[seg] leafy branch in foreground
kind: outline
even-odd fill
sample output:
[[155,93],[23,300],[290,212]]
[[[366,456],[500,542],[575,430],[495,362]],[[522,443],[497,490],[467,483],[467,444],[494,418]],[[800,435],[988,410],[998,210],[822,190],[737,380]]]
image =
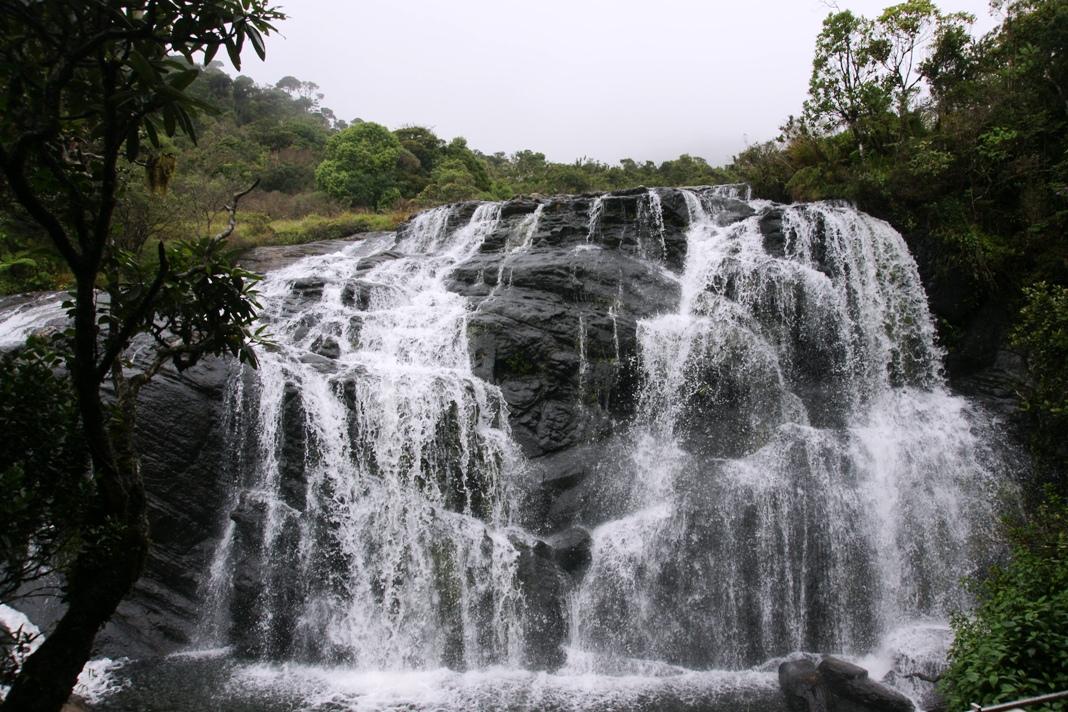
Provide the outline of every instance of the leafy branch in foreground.
[[[193,3],[170,0],[95,0],[91,2],[0,0],[0,168],[13,201],[46,233],[73,275],[72,328],[63,353],[75,401],[78,423],[90,464],[85,482],[84,513],[70,561],[63,566],[66,612],[19,672],[1,709],[53,712],[63,705],[91,652],[96,634],[140,575],[148,548],[146,501],[134,439],[136,393],[165,362],[183,370],[212,354],[232,353],[254,364],[255,278],[229,262],[223,244],[235,227],[238,196],[230,203],[228,228],[215,237],[158,246],[154,271],[142,268],[137,250],[123,244],[114,228],[116,208],[125,188],[120,161],[151,163],[149,145],[158,149],[164,137],[182,133],[196,140],[195,115],[211,107],[187,91],[198,75],[195,58],[208,62],[222,50],[238,68],[246,41],[262,59],[264,38],[283,15],[265,0],[215,0]],[[142,334],[150,340],[148,366],[128,377],[127,347]],[[114,396],[106,399],[102,389],[108,380]]]

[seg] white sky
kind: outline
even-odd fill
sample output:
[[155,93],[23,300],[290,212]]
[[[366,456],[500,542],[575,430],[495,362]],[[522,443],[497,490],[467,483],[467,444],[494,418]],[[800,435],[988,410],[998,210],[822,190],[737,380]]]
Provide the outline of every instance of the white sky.
[[[339,119],[363,118],[395,128],[409,124],[426,125],[446,140],[462,134],[472,147],[487,153],[528,149],[543,151],[550,160],[570,162],[583,155],[613,164],[623,157],[661,161],[689,152],[719,165],[750,143],[774,138],[787,115],[799,112],[806,92],[815,37],[829,9],[823,0],[524,0],[279,0],[289,18],[278,26],[281,34],[267,38],[267,62],[246,51],[243,73],[262,83],[273,83],[286,74],[316,82]],[[965,10],[977,15],[976,31],[985,32],[994,25],[985,0],[941,0],[943,11]],[[839,7],[872,17],[895,0],[839,0]]]

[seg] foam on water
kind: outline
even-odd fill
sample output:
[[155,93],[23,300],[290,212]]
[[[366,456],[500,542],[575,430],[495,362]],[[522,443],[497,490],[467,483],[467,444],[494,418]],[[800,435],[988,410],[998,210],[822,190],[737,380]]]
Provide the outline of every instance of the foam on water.
[[[75,684],[73,694],[83,698],[88,704],[95,704],[124,687],[126,683],[117,673],[128,660],[124,658],[117,660],[105,657],[90,660],[86,663]],[[25,642],[21,648],[14,656],[16,667],[21,667],[22,663],[45,642],[45,637],[40,629],[23,613],[7,605],[0,604],[0,626],[12,633],[18,633]],[[0,684],[0,702],[6,697],[9,688]]]
[[14,298],[0,299],[0,350],[21,346],[30,335],[46,327],[64,324],[66,320],[66,312],[61,305],[67,296],[51,293],[46,293],[27,298],[17,297],[19,301],[9,308],[5,308],[7,303],[15,302]]
[[[523,463],[511,438],[499,389],[472,376],[465,331],[468,309],[465,299],[445,289],[444,280],[451,268],[471,256],[498,224],[500,204],[480,204],[467,223],[452,229],[450,207],[421,213],[393,245],[354,245],[338,255],[307,259],[270,275],[261,285],[265,307],[262,320],[270,326],[278,346],[262,354],[260,368],[231,393],[232,409],[245,413],[237,449],[251,453],[234,506],[254,520],[244,531],[227,523],[206,588],[214,611],[230,611],[234,594],[233,573],[242,557],[254,556],[263,561],[251,616],[261,654],[327,662],[340,660],[359,668],[418,669],[447,664],[477,667],[503,662],[520,663],[522,602],[514,584],[516,555],[502,470],[519,471]],[[387,247],[395,251],[368,268],[362,262]],[[213,633],[223,643],[229,634],[216,623]]]
[[383,712],[389,710],[487,710],[524,709],[557,712],[612,712],[629,709],[650,711],[660,709],[662,700],[678,709],[737,710],[736,701],[754,693],[777,694],[777,677],[772,673],[708,671],[704,672],[658,669],[654,675],[632,671],[614,676],[567,670],[549,674],[510,668],[492,668],[464,673],[443,669],[415,672],[362,672],[318,667],[255,665],[241,668],[234,677],[234,688],[260,692],[265,690],[299,698],[302,710],[344,710],[348,712]]
[[593,562],[576,595],[576,646],[600,654],[739,668],[794,650],[840,651],[852,655],[871,650],[903,621],[923,617],[943,620],[968,601],[958,584],[987,545],[982,524],[992,519],[1002,476],[989,444],[995,440],[989,425],[966,401],[945,391],[940,377],[940,352],[915,266],[898,232],[846,205],[820,204],[784,208],[782,244],[771,243],[758,227],[759,216],[725,227],[716,222],[721,200],[741,197],[738,189],[684,193],[691,219],[679,311],[638,322],[638,337],[645,384],[630,441],[631,513],[594,530]]

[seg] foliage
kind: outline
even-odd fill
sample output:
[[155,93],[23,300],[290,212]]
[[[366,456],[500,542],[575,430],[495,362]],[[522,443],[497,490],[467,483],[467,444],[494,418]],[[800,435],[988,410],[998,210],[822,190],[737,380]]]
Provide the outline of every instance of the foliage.
[[1024,353],[1031,378],[1030,390],[1025,395],[1025,406],[1033,418],[1032,436],[1036,451],[1050,470],[1060,475],[1057,482],[1063,490],[1068,490],[1068,477],[1063,476],[1068,469],[1068,443],[1064,440],[1068,429],[1068,288],[1040,282],[1023,290],[1026,299],[1012,336],[1014,342]]
[[875,40],[875,27],[872,22],[849,11],[842,11],[828,16],[816,41],[816,48],[809,88],[809,99],[805,102],[804,113],[806,121],[820,131],[831,131],[843,126],[852,132],[861,147],[868,141],[873,118],[885,112],[889,104],[889,98],[881,80],[878,62],[872,45]]
[[243,247],[274,245],[294,245],[317,241],[347,238],[358,233],[393,230],[408,217],[407,213],[366,213],[346,212],[335,216],[309,215],[299,219],[270,221],[250,228],[247,219],[234,239],[234,244]]
[[[916,118],[914,114],[925,73],[939,71],[946,77],[945,66],[958,57],[949,51],[967,37],[966,28],[975,18],[965,13],[944,14],[929,0],[906,0],[899,4],[888,7],[873,21],[848,11],[833,13],[827,17],[817,38],[808,98],[804,105],[803,121],[821,134],[844,128],[854,137],[860,155],[870,148],[884,149],[895,133],[899,138],[908,136]],[[890,121],[892,113],[896,115],[896,121]]]
[[402,165],[402,160],[409,157],[417,162],[416,158],[402,146],[400,140],[384,126],[371,122],[362,122],[349,127],[331,137],[326,146],[325,157],[316,170],[316,182],[324,192],[340,200],[347,200],[356,205],[383,207],[383,201],[398,184],[398,174]]
[[[117,206],[132,190],[123,164],[145,165],[152,193],[169,183],[170,169],[159,170],[170,146],[165,137],[181,134],[194,142],[198,133],[193,116],[211,107],[188,90],[200,74],[193,65],[194,54],[208,62],[222,50],[237,67],[246,41],[263,58],[263,36],[282,15],[263,0],[216,0],[192,4],[138,0],[73,4],[59,0],[0,0],[0,169],[18,210],[44,232],[73,274],[72,332],[63,352],[84,444],[92,464],[85,479],[85,519],[80,522],[77,546],[63,567],[65,611],[46,641],[27,659],[3,704],[3,710],[59,710],[91,652],[94,636],[141,574],[148,546],[145,494],[133,438],[137,396],[142,386],[166,363],[185,369],[207,354],[230,353],[254,363],[251,346],[261,336],[251,328],[256,304],[252,276],[233,266],[225,254],[223,242],[234,231],[238,194],[231,197],[227,227],[214,236],[157,246],[155,268],[149,272],[139,254],[144,233],[131,229],[116,230]],[[134,337],[145,334],[149,343],[143,360],[131,375],[127,350]],[[101,389],[109,380],[111,394],[106,403]]]
[[418,197],[419,202],[430,205],[476,199],[482,196],[482,191],[466,165],[459,159],[450,158],[440,161],[430,175],[430,182],[420,193]]
[[[966,709],[974,702],[985,706],[1068,689],[1068,502],[1051,495],[1037,510],[1028,524],[1010,529],[1011,559],[1006,565],[996,568],[977,586],[978,606],[973,616],[956,616],[953,622],[955,638],[950,654],[950,665],[939,684],[951,709]],[[1068,711],[1068,701],[1060,701],[1035,709]]]
[[22,349],[4,354],[0,359],[0,440],[6,444],[0,451],[0,517],[4,524],[0,531],[0,601],[12,601],[18,592],[21,596],[31,594],[23,587],[32,586],[48,573],[63,552],[69,552],[75,543],[84,514],[87,491],[88,455],[80,429],[76,402],[64,377],[57,371],[62,365],[62,358],[49,339],[35,337]]

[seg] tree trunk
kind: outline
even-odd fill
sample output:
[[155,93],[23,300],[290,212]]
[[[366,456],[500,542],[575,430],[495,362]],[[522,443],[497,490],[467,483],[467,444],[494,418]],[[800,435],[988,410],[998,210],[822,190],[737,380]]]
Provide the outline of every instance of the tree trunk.
[[107,536],[104,541],[84,548],[76,560],[67,594],[68,609],[57,625],[37,651],[27,659],[0,710],[4,712],[57,712],[69,698],[81,670],[92,655],[94,639],[102,626],[106,623],[139,576],[147,550],[147,536],[144,527],[124,522],[118,536]]
[[94,639],[141,574],[148,551],[148,531],[144,488],[133,443],[136,394],[127,387],[119,365],[112,370],[116,393],[115,407],[105,410],[96,371],[96,307],[92,283],[79,278],[75,325],[75,356],[70,374],[78,399],[81,423],[92,458],[95,492],[81,548],[67,574],[65,594],[68,609],[40,647],[25,662],[13,684],[0,712],[57,712],[69,698],[81,670],[92,655]]

